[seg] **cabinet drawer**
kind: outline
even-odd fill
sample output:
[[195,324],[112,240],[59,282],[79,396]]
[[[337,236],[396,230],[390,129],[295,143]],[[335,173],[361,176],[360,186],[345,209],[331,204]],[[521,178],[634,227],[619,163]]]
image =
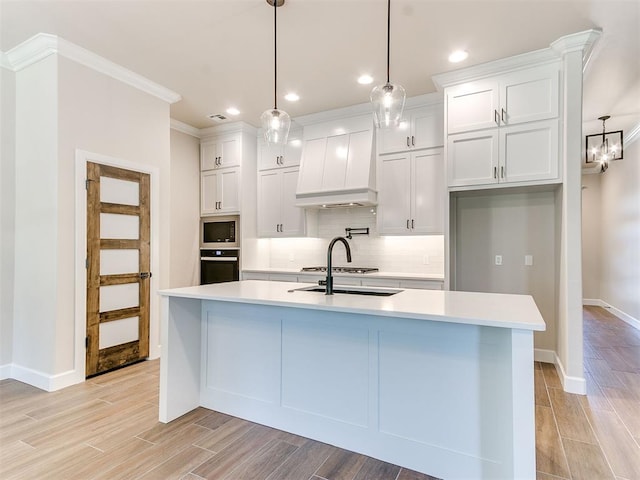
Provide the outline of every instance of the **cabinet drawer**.
[[400,280],[386,279],[382,279],[366,278],[362,280],[362,286],[381,287],[400,288]]
[[438,281],[424,280],[400,280],[400,288],[418,289],[437,290],[443,290],[443,282]]
[[293,274],[269,274],[269,279],[270,281],[291,282],[296,282],[299,280],[298,279],[297,275]]
[[269,280],[269,274],[267,273],[255,272],[243,272],[242,276],[243,280],[263,280],[265,281]]

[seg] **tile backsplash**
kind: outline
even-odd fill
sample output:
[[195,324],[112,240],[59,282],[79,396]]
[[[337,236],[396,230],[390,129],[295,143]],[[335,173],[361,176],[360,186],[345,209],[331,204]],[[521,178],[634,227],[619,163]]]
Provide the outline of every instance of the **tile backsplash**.
[[[349,242],[352,254],[352,265],[363,267],[376,267],[385,272],[443,274],[444,270],[444,235],[414,236],[378,236],[376,225],[375,207],[359,207],[354,208],[327,209],[319,210],[317,218],[317,237],[270,239],[260,240],[260,249],[263,255],[268,256],[268,268],[299,269],[305,266],[325,265],[327,248],[330,239],[337,236],[346,236],[345,228],[370,228],[370,235],[354,235]],[[339,243],[333,250],[333,265],[346,265],[346,256],[344,247]]]

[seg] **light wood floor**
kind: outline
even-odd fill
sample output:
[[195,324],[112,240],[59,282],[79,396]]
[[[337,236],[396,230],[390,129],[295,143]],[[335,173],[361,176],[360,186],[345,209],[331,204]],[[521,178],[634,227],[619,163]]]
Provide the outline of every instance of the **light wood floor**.
[[[57,392],[47,393],[13,380],[0,381],[0,479],[7,479],[189,479],[350,480],[426,480],[430,477],[327,445],[204,409],[198,409],[165,426],[157,421],[159,361],[149,361],[106,374]],[[538,479],[640,479],[640,333],[600,308],[586,307],[584,312],[585,326],[585,362],[588,396],[564,394],[553,365],[535,364],[536,394],[537,458]]]

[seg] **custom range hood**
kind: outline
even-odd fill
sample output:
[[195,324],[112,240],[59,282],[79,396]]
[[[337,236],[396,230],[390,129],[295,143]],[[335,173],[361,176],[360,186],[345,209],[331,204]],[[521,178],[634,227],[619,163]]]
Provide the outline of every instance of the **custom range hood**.
[[377,205],[377,191],[375,187],[374,129],[370,114],[344,120],[313,125],[305,127],[301,162],[296,197],[296,207],[321,208]]

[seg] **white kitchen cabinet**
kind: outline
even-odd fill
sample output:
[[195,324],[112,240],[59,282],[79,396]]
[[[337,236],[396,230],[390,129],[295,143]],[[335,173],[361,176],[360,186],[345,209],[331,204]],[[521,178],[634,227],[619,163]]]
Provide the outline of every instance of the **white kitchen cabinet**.
[[396,128],[385,128],[377,130],[378,146],[378,154],[383,154],[443,146],[444,142],[443,111],[443,104],[437,104],[417,108],[405,109],[404,118]]
[[241,134],[232,134],[201,142],[201,171],[209,170],[227,167],[232,167],[239,166],[241,161]]
[[285,145],[273,145],[266,143],[259,144],[258,161],[258,169],[263,170],[286,167],[299,166],[302,152],[302,142],[300,138],[293,138]]
[[442,148],[414,152],[379,156],[379,174],[380,202],[377,212],[379,234],[439,234],[443,233],[444,191],[444,160]]
[[516,71],[490,78],[446,88],[447,162],[447,183],[449,187],[465,187],[479,185],[538,183],[559,180],[559,67],[555,64]]
[[559,179],[559,147],[558,142],[559,132],[558,119],[535,122],[519,124],[507,127],[449,135],[447,147],[448,156],[447,169],[448,186],[452,187],[495,184],[532,182]]
[[559,67],[554,65],[522,70],[447,88],[445,93],[446,103],[446,122],[448,135],[548,119],[557,118],[559,110]]
[[212,170],[201,172],[201,216],[209,215],[239,213],[239,168],[226,168],[219,170]]
[[298,167],[282,169],[262,171],[258,173],[258,237],[283,237],[300,236],[305,235],[304,210],[295,206],[295,196],[299,171]]

